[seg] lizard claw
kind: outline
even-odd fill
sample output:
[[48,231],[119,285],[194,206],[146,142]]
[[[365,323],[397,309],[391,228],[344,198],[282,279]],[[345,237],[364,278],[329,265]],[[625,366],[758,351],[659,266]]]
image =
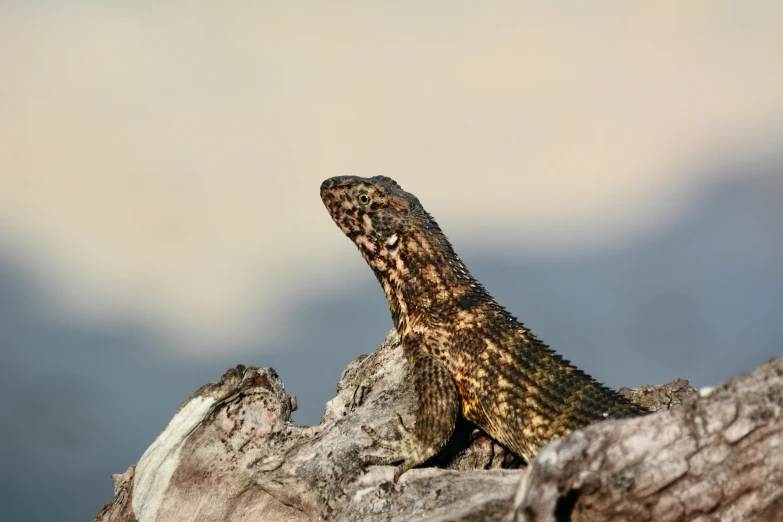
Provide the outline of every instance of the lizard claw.
[[362,404],[371,387],[370,383],[370,379],[373,369],[373,365],[368,365],[368,361],[372,360],[374,355],[370,355],[361,361],[361,366],[351,388],[350,397],[346,402],[346,408],[348,412],[353,412]]
[[368,388],[364,383],[359,383],[352,386],[351,398],[346,402],[346,408],[348,412],[352,412],[356,410],[362,403],[366,392]]
[[401,462],[395,469],[393,480],[396,483],[401,475],[408,470],[428,460],[436,451],[432,448],[428,448],[423,442],[418,439],[414,433],[406,428],[399,413],[396,413],[396,420],[394,426],[395,431],[399,435],[399,439],[392,439],[383,437],[367,425],[360,428],[379,446],[392,452],[389,456],[364,455],[360,459],[360,466],[364,467],[368,465],[389,465]]
[[405,438],[410,435],[410,432],[405,426],[401,416],[398,412],[395,412],[396,420],[394,427],[395,431],[399,436],[401,440]]
[[388,439],[379,435],[378,433],[369,426],[364,425],[360,427],[372,440],[376,444],[385,449],[394,450],[396,447],[395,442],[400,442],[393,439]]

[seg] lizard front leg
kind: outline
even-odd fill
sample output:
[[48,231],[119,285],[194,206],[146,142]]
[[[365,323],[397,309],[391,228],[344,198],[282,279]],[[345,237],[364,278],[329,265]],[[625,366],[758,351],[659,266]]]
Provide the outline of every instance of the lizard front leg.
[[395,469],[394,482],[406,471],[423,463],[438,452],[445,444],[453,433],[460,405],[459,397],[455,383],[443,364],[434,356],[425,352],[414,343],[405,342],[405,352],[409,363],[411,376],[418,396],[418,413],[413,431],[405,427],[398,413],[395,428],[399,439],[388,439],[380,436],[370,427],[362,425],[362,429],[378,445],[391,451],[391,455],[385,456],[366,455],[361,458],[360,465],[388,465],[401,462]]

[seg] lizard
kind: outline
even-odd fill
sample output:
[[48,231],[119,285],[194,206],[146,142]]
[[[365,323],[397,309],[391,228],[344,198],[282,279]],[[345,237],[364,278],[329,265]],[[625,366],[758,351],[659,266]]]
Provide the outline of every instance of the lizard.
[[396,438],[384,438],[367,425],[360,428],[379,446],[390,451],[388,456],[367,455],[360,457],[360,466],[397,464],[393,478],[395,484],[403,473],[435,456],[453,434],[459,413],[515,454],[529,462],[547,442],[604,419],[639,416],[650,412],[601,384],[550,348],[493,298],[470,273],[432,216],[424,209],[418,198],[402,189],[393,179],[383,176],[370,177],[340,176],[325,180],[320,187],[320,197],[336,225],[355,243],[384,290],[418,398],[418,410],[413,429],[408,429],[396,412]]

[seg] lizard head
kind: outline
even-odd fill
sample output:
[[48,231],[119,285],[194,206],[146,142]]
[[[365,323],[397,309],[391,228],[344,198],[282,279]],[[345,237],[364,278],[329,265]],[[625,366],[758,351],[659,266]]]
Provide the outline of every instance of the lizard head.
[[469,294],[471,299],[459,301],[471,305],[475,299],[491,299],[483,288],[470,274],[433,218],[426,212],[417,198],[404,190],[391,178],[380,176],[369,178],[343,176],[330,178],[322,183],[320,191],[321,197],[332,218],[341,230],[354,242],[380,282],[388,299],[395,325],[399,329],[410,320],[411,314],[424,314],[432,305],[433,299],[450,301],[453,308],[455,295]]
[[321,184],[320,195],[332,218],[338,226],[357,246],[367,261],[375,268],[380,268],[376,264],[396,253],[411,219],[423,209],[417,198],[406,192],[393,180],[387,177],[379,176],[368,178],[352,176],[342,176],[328,179]]

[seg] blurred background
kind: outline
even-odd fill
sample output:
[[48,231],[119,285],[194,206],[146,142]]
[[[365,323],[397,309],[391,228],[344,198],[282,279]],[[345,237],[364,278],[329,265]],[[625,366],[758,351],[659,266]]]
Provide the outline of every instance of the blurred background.
[[332,223],[318,196],[320,181],[335,175],[388,175],[418,197],[441,225],[474,275],[535,333],[596,378],[615,387],[688,378],[694,386],[714,385],[783,353],[783,31],[783,2],[634,3],[607,1],[550,6],[542,3],[364,2],[329,3],[34,2],[0,2],[0,394],[0,511],[4,520],[88,521],[112,495],[111,473],[121,473],[138,459],[190,393],[238,363],[274,367],[301,406],[294,416],[299,424],[317,424],[346,363],[376,348],[392,324],[383,293],[355,248]]

